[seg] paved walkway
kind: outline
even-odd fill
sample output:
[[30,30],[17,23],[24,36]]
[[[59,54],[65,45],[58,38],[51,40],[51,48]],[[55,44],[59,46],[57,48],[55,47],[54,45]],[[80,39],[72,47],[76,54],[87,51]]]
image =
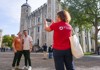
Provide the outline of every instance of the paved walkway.
[[[76,70],[100,70],[100,56],[96,55],[91,55],[93,56],[86,56],[80,59],[74,59],[75,61],[75,66]],[[32,64],[33,70],[55,70],[53,59],[51,59],[43,60],[43,54],[39,53],[40,54],[33,53],[31,54]],[[11,70],[11,66],[13,58],[13,53],[10,52],[9,54],[9,52],[3,53],[0,52],[0,70]],[[24,64],[24,60],[23,56],[21,62],[20,66],[21,68]]]

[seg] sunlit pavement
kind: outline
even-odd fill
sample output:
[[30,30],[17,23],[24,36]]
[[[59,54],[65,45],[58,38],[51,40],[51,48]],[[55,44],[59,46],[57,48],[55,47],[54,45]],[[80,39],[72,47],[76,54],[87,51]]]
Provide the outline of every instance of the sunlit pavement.
[[[83,58],[79,59],[74,59],[75,61],[74,60],[75,64],[75,69],[78,70],[100,70],[100,54],[99,56],[97,55],[93,55],[89,56],[84,56]],[[55,70],[53,59],[51,59],[43,60],[43,54],[41,53],[35,54],[37,53],[32,53],[31,56],[32,63],[32,67],[33,69],[31,70]],[[0,51],[0,70],[11,70],[11,68],[13,57],[13,53],[11,52],[1,53]],[[20,63],[20,68],[24,66],[24,59],[22,56],[21,65]]]

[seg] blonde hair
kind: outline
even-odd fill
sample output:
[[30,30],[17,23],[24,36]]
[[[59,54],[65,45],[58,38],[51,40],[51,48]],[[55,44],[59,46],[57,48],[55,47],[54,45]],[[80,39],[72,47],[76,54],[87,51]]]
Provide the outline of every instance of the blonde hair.
[[57,14],[60,19],[65,22],[69,22],[68,23],[71,21],[71,17],[68,11],[63,10],[63,11],[58,12]]

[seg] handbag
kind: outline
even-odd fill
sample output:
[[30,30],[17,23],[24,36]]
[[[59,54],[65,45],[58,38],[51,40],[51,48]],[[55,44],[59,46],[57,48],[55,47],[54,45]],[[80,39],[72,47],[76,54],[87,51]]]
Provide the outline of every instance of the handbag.
[[84,55],[81,45],[80,45],[78,37],[77,38],[76,34],[73,34],[70,38],[69,36],[71,47],[72,55],[76,58],[80,58],[84,56]]

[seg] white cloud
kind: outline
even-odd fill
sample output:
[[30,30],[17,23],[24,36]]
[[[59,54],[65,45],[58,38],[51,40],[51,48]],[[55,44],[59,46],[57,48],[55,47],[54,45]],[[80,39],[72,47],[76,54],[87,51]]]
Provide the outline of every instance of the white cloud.
[[[0,15],[2,15],[3,16],[3,19],[4,20],[0,19],[0,27],[1,25],[0,29],[1,28],[5,31],[4,34],[8,34],[9,33],[10,34],[15,33],[20,29],[19,28],[20,21],[20,17],[21,13],[20,15],[21,11],[21,5],[25,3],[26,0],[1,0],[0,3]],[[32,7],[32,11],[36,9],[48,1],[46,0],[29,0],[28,2],[31,7]],[[16,31],[15,32],[13,28],[14,28],[15,25],[16,27],[16,29],[15,30],[18,30]],[[5,18],[9,18],[10,19],[5,19]],[[9,22],[5,21],[8,20],[9,20]],[[2,18],[1,16],[0,17],[1,18]],[[7,28],[9,29],[6,29]]]
[[[11,18],[13,18],[13,20],[18,21],[20,20],[21,6],[21,5],[25,3],[25,0],[1,0],[0,4],[1,2],[0,7],[1,10],[2,8],[5,13],[7,17],[8,16]],[[32,11],[36,9],[45,3],[47,0],[42,0],[44,1],[40,0],[29,0],[29,2],[28,2],[31,7],[32,7]]]

